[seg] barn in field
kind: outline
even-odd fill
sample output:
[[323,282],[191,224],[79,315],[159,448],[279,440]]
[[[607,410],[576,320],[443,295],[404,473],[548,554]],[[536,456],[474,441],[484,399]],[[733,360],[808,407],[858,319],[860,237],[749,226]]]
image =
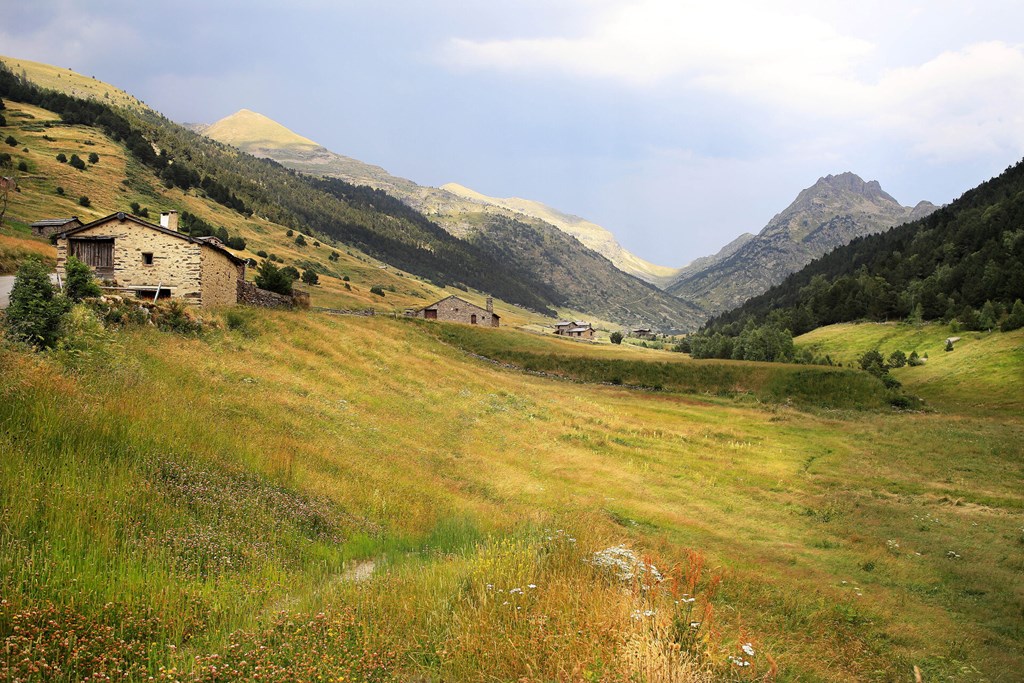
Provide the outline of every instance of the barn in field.
[[63,278],[66,259],[72,254],[91,267],[97,278],[113,289],[134,294],[141,298],[172,298],[203,306],[233,305],[238,302],[239,282],[244,282],[246,261],[229,252],[217,238],[191,236],[178,231],[178,212],[171,211],[161,215],[161,224],[157,225],[127,213],[115,213],[87,224],[57,232],[57,272]]
[[500,315],[493,313],[493,298],[487,297],[486,308],[482,308],[456,296],[452,295],[427,306],[416,310],[411,313],[412,317],[417,317],[429,320],[435,320],[493,327],[499,327]]

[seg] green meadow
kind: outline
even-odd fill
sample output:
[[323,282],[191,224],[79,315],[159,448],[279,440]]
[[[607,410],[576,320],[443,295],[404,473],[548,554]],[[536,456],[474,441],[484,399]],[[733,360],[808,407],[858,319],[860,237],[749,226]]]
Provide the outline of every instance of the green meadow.
[[[689,360],[683,355],[579,344],[508,330],[479,330],[393,319],[242,310],[207,315],[213,325],[198,338],[145,329],[104,331],[79,312],[74,344],[41,356],[7,344],[0,357],[0,680],[163,680],[910,681],[917,665],[925,681],[1014,681],[1024,665],[1024,421],[1019,410],[1021,332],[973,337],[948,354],[928,346],[928,365],[899,371],[900,381],[927,400],[927,411],[895,412],[882,401],[838,402],[836,393],[881,391],[855,371]],[[858,329],[823,330],[799,341],[852,360],[870,338]],[[630,578],[599,560],[620,545],[634,552]],[[607,370],[634,372],[644,389],[605,380]],[[756,385],[723,387],[731,372],[759,377]],[[674,366],[709,368],[675,384]],[[665,377],[654,391],[645,372]],[[891,339],[909,352],[909,336]]]

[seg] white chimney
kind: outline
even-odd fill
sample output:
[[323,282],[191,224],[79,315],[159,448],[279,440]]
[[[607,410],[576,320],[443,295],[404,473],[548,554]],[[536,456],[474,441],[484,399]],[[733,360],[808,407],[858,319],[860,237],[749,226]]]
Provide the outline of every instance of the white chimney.
[[173,210],[171,211],[163,212],[161,213],[160,222],[161,227],[178,232],[178,212]]

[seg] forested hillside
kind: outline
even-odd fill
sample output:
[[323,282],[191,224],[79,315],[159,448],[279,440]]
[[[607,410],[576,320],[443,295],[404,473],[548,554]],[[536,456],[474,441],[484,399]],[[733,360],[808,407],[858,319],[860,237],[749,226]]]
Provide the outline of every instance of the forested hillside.
[[356,247],[368,254],[440,284],[461,284],[492,293],[507,301],[551,314],[550,303],[530,282],[530,276],[498,260],[472,244],[451,235],[420,215],[381,198],[373,202],[346,200],[366,194],[356,186],[342,184],[343,191],[326,192],[298,174],[270,160],[256,158],[196,134],[148,110],[118,109],[99,100],[77,98],[60,92],[39,88],[0,64],[0,98],[32,104],[58,113],[65,123],[95,127],[126,146],[136,160],[157,173],[167,187],[199,191],[219,203],[241,213],[258,215],[303,232],[325,235]]
[[965,193],[958,200],[924,218],[880,234],[861,237],[815,261],[765,293],[709,322],[707,330],[735,335],[748,323],[773,323],[798,335],[823,325],[858,320],[891,320],[895,319],[956,320],[968,329],[989,329],[1001,323],[1012,328],[1018,301],[1024,297],[1024,161],[995,178]]

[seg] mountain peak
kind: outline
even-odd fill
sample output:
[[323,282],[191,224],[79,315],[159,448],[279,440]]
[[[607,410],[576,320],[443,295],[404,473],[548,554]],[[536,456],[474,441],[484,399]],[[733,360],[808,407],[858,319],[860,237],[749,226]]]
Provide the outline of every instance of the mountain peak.
[[319,144],[294,132],[265,115],[244,108],[212,124],[203,130],[206,135],[223,143],[237,146],[241,143],[266,149],[275,149],[320,148]]
[[824,192],[846,192],[856,194],[872,200],[890,201],[899,204],[896,200],[883,190],[878,180],[865,181],[855,173],[847,171],[836,175],[830,174],[820,178],[813,186],[804,191],[810,194],[818,194]]

